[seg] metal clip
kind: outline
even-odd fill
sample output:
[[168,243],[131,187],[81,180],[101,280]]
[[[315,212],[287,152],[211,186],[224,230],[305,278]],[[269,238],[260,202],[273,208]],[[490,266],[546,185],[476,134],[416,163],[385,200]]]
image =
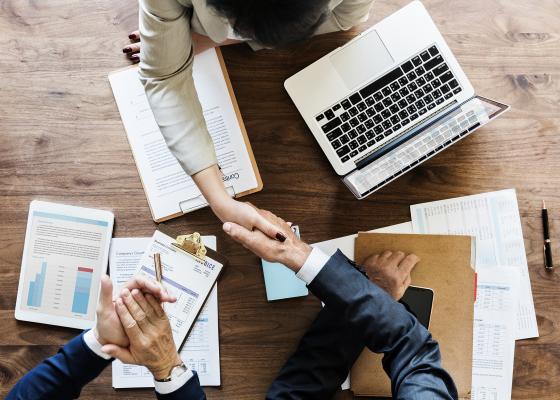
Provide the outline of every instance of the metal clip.
[[207,251],[202,241],[201,235],[197,232],[190,234],[177,236],[176,241],[173,245],[178,248],[202,260],[205,258]]

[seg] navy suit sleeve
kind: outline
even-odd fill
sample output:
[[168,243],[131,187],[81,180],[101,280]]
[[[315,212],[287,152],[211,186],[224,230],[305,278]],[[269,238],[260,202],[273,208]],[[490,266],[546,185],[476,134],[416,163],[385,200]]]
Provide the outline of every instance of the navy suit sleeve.
[[84,342],[82,333],[63,346],[56,355],[47,359],[29,372],[14,386],[7,396],[6,400],[41,399],[46,400],[51,399],[62,400],[79,398],[82,387],[98,376],[106,366],[110,365],[111,360],[106,360],[96,355]]
[[181,387],[173,392],[166,394],[161,394],[156,391],[156,395],[159,400],[205,400],[206,396],[201,386],[200,387],[200,382],[196,372],[193,371],[193,376]]
[[271,386],[267,394],[267,399],[271,400],[286,399],[326,399],[332,397],[346,378],[351,367],[365,346],[360,337],[351,326],[345,323],[338,313],[329,307],[325,307],[320,311],[318,316],[300,342],[296,351],[288,360]]
[[[438,344],[429,333],[402,305],[395,301],[382,289],[365,278],[348,260],[340,251],[334,255],[310,284],[309,289],[325,303],[325,309],[321,312],[330,314],[348,327],[337,332],[326,330],[323,335],[337,337],[320,339],[325,343],[332,345],[338,341],[339,351],[347,355],[337,357],[343,363],[357,357],[354,352],[362,345],[377,353],[384,353],[383,366],[391,380],[393,399],[457,399],[457,393],[452,377],[441,367],[441,357]],[[295,354],[282,370],[279,378],[271,387],[278,396],[269,398],[321,398],[319,392],[308,393],[304,396],[292,393],[287,389],[296,385],[319,389],[317,383],[308,378],[305,382],[295,380],[290,371],[307,368],[305,357],[313,356],[317,361],[314,374],[324,375],[324,381],[333,373],[332,356],[337,351],[328,346],[315,346],[304,338]],[[316,340],[321,334],[313,325],[311,329],[312,335],[308,338]],[[352,334],[359,345],[351,346],[342,342],[351,338]],[[320,363],[321,358],[327,359],[325,364]],[[345,366],[349,371],[350,367],[346,362]]]

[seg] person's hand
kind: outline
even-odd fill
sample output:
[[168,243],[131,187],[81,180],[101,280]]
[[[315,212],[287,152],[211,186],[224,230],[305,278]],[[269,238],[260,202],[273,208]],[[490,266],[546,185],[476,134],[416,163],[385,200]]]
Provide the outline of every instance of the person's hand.
[[140,60],[140,49],[141,45],[140,40],[140,35],[138,30],[129,33],[128,37],[132,43],[126,45],[122,50],[123,52],[132,63],[138,63]]
[[223,224],[223,229],[227,234],[246,248],[265,260],[272,262],[280,262],[296,272],[302,267],[312,250],[310,246],[298,239],[290,228],[290,225],[280,218],[268,211],[254,209],[260,216],[274,226],[280,228],[286,240],[282,242],[272,239],[259,230],[252,231],[234,222],[227,222]]
[[[228,39],[221,43],[217,43],[215,42],[207,36],[198,34],[194,32],[191,32],[192,41],[195,55],[203,52],[208,49],[232,44],[240,43],[240,40]],[[141,48],[140,35],[138,30],[129,33],[128,37],[132,43],[126,45],[123,49],[123,53],[128,57],[128,59],[134,63],[138,63],[140,60],[140,50]]]
[[363,266],[368,276],[369,280],[376,284],[387,292],[396,300],[400,300],[411,282],[410,272],[420,260],[415,254],[406,255],[402,252],[398,251],[397,252],[385,251],[381,255],[375,254],[368,257],[364,262]]
[[124,363],[142,365],[148,368],[153,375],[155,379],[163,379],[169,376],[173,367],[180,365],[182,362],[175,346],[168,318],[159,302],[150,294],[145,295],[137,289],[130,290],[124,288],[120,297],[116,299],[116,310],[125,332],[129,339],[130,343],[128,347],[121,346],[114,344],[109,344],[102,347],[102,351],[118,359]]
[[[121,322],[117,314],[113,300],[113,286],[109,277],[105,274],[101,279],[101,286],[100,297],[96,312],[97,316],[96,320],[96,324],[93,330],[95,336],[99,343],[103,345],[110,343],[125,347],[129,345],[129,340],[121,324]],[[158,283],[146,277],[134,277],[124,285],[129,290],[135,288],[147,293],[151,293],[161,301],[168,302],[173,302],[177,300],[174,297],[169,295],[165,289]]]

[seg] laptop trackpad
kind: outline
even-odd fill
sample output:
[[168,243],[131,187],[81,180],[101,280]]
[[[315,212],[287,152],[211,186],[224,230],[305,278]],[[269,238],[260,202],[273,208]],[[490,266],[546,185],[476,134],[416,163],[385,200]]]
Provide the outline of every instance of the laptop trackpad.
[[348,89],[352,89],[370,79],[391,66],[395,62],[379,36],[375,29],[368,33],[350,45],[337,52],[330,57],[330,61],[344,82]]

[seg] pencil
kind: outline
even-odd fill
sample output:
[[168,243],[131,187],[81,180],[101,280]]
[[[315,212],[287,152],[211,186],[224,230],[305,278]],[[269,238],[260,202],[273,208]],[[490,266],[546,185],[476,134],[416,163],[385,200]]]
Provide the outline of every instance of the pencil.
[[156,274],[156,278],[159,283],[161,283],[162,279],[162,269],[161,262],[160,253],[154,253],[153,257],[154,259],[155,270]]

